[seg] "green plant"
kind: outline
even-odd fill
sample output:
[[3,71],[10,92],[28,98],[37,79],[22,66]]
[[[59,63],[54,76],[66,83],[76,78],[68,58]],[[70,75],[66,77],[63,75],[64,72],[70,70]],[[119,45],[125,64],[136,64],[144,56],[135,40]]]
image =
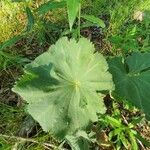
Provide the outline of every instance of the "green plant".
[[65,139],[66,139],[67,142],[70,146],[72,150],[90,150],[90,144],[92,140],[88,134],[84,131],[80,131],[80,130],[76,133],[74,134],[76,135],[67,135]]
[[[89,149],[89,144],[93,142],[98,144],[98,141],[92,141],[91,136],[88,135],[94,122],[102,121],[106,123],[106,126],[111,126],[112,131],[109,134],[109,140],[113,141],[113,138],[117,136],[115,143],[119,149],[122,143],[126,149],[131,148],[130,144],[134,150],[138,149],[136,138],[137,133],[135,131],[132,123],[127,124],[123,124],[121,119],[110,116],[106,115],[103,120],[100,120],[100,114],[104,114],[106,109],[103,100],[103,95],[114,90],[112,94],[113,96],[117,95],[123,98],[120,100],[128,100],[133,104],[143,110],[149,119],[150,114],[149,107],[149,95],[148,90],[150,90],[149,80],[149,70],[150,64],[148,60],[150,55],[149,53],[134,53],[126,58],[118,57],[113,58],[108,61],[109,68],[104,56],[99,53],[95,53],[95,48],[87,39],[81,38],[80,31],[83,28],[91,26],[106,27],[105,23],[97,17],[90,15],[82,14],[81,5],[81,0],[64,0],[60,1],[49,1],[43,4],[35,10],[30,9],[28,5],[25,6],[28,21],[26,25],[26,31],[23,32],[23,35],[31,34],[37,24],[40,24],[38,32],[34,32],[33,36],[38,33],[40,41],[37,43],[41,45],[45,43],[46,31],[49,39],[51,37],[50,30],[52,29],[51,22],[47,22],[44,15],[50,11],[67,7],[67,9],[69,24],[68,29],[64,35],[71,34],[76,38],[68,40],[68,38],[64,37],[60,39],[46,52],[38,57],[31,63],[25,66],[23,75],[16,84],[13,89],[13,91],[19,94],[28,104],[27,110],[33,117],[40,124],[44,131],[48,132],[58,139],[67,141],[70,146],[73,150],[85,149]],[[116,42],[117,48],[123,47],[129,52],[134,49],[138,49],[137,45],[133,43],[136,31],[136,27],[135,26],[123,37],[118,36],[121,24],[125,23],[130,12],[134,12],[132,8],[126,7],[121,11],[122,18],[115,19],[119,12],[118,9],[115,10],[110,19],[115,22],[114,26],[110,25],[108,30],[115,34],[112,39]],[[2,44],[1,48],[3,49],[10,46],[18,41],[20,37],[15,37],[14,39]],[[112,74],[115,85],[115,91],[111,74],[109,73],[108,68]],[[148,20],[145,24],[148,32]],[[40,15],[40,19],[36,19],[36,15]],[[120,7],[119,3],[116,8],[119,8]],[[122,42],[126,43],[122,47]],[[93,134],[97,137],[97,132]],[[56,26],[54,25],[55,30],[57,30]],[[133,3],[135,5],[136,0]],[[132,4],[131,0],[129,4]]]
[[22,36],[18,35],[19,36],[14,36],[14,37],[6,41],[1,44],[0,45],[0,68],[1,70],[5,70],[8,66],[16,64],[24,64],[30,61],[26,58],[22,58],[24,57],[18,55],[16,56],[15,54],[11,54],[8,50],[9,50],[11,46],[12,48],[15,44],[17,42],[23,38],[23,34]]
[[142,11],[147,10],[146,6],[148,7],[150,6],[149,4],[149,0],[142,1],[136,0],[128,0],[128,2],[125,0],[120,1],[118,0],[111,0],[113,1],[109,4],[108,8],[109,8],[110,15],[109,26],[107,31],[110,36],[115,34],[119,34],[122,30],[131,19],[132,21],[133,16],[135,11]]
[[149,98],[150,94],[149,96],[150,84],[149,86],[150,78],[149,74],[150,72],[149,68],[150,66],[150,60],[149,62],[150,53],[145,53],[135,52],[130,56],[129,56],[125,59],[124,59],[121,57],[115,57],[109,60],[109,67],[111,74],[112,72],[114,82],[115,84],[115,93],[125,99],[130,101],[133,104],[142,110],[146,115],[146,117],[150,119],[150,115],[149,102],[150,104]]
[[[107,8],[109,8],[109,13],[104,13],[111,17],[109,18],[108,16],[109,21],[108,23],[108,27],[105,31],[105,39],[106,43],[112,47],[110,51],[114,55],[123,54],[121,55],[127,54],[133,51],[149,51],[149,24],[147,20],[149,20],[148,13],[147,13],[150,9],[149,1],[147,0],[143,1],[133,0],[128,0],[128,3],[124,0],[121,1],[115,0],[110,2]],[[139,14],[140,16],[140,21],[139,18]]]
[[122,123],[121,119],[116,119],[113,117],[109,116],[105,116],[105,117],[104,121],[106,126],[109,125],[110,125],[112,129],[113,130],[109,132],[109,140],[116,144],[116,148],[117,150],[121,149],[122,145],[121,147],[122,143],[123,145],[126,149],[130,149],[132,148],[134,150],[138,150],[138,144],[137,146],[136,136],[134,136],[138,133],[133,129],[134,125],[131,123],[130,123],[126,125]]
[[29,62],[29,60],[20,56],[16,56],[7,52],[3,51],[0,51],[0,70],[6,70],[6,68],[12,65],[16,64],[20,65],[21,64],[22,65],[28,62]]
[[[101,129],[106,130],[108,129],[108,138],[110,142],[112,142],[116,149],[119,150],[123,148],[121,147],[126,147],[124,148],[128,149],[138,150],[138,141],[137,143],[138,138],[136,137],[137,133],[135,129],[136,124],[139,123],[141,120],[141,118],[130,117],[129,121],[128,119],[127,121],[126,118],[123,114],[125,111],[125,109],[129,109],[129,105],[125,103],[126,104],[122,104],[123,109],[121,111],[119,108],[120,105],[114,101],[112,103],[111,115],[102,115],[104,116],[100,118],[98,123],[101,127]],[[130,108],[130,111],[134,112],[133,108]],[[136,121],[132,121],[135,120],[137,120]],[[137,121],[138,120],[138,122]]]
[[132,52],[133,51],[149,51],[150,46],[149,31],[149,16],[150,12],[149,11],[140,12],[144,15],[143,16],[141,22],[136,21],[136,22],[132,20],[133,21],[128,21],[128,23],[129,25],[124,26],[126,27],[122,27],[122,31],[121,29],[120,33],[115,34],[109,37],[108,39],[112,46],[112,50],[111,50],[114,55],[117,55],[117,53],[122,54],[127,54]]
[[117,54],[117,53],[126,54],[131,52],[134,51],[140,50],[140,46],[138,42],[137,27],[138,26],[131,26],[130,28],[128,27],[127,31],[123,31],[123,33],[122,34],[114,35],[109,38],[109,42],[110,41],[113,48],[112,49],[112,53]]
[[81,129],[85,129],[89,126],[91,122],[97,121],[97,113],[104,113],[105,111],[102,95],[95,91],[111,90],[113,89],[113,85],[110,73],[107,71],[108,67],[105,59],[102,55],[97,53],[93,54],[95,50],[94,47],[87,39],[83,38],[78,41],[72,40],[68,41],[68,38],[61,38],[56,44],[51,47],[49,51],[43,54],[36,59],[30,64],[26,65],[25,69],[25,73],[22,78],[18,81],[16,85],[13,89],[13,91],[19,94],[29,103],[28,111],[40,124],[45,131],[50,131],[54,135],[59,138],[64,138],[68,134],[73,134],[76,130]]
[[[102,137],[97,139],[98,144],[104,146],[104,149],[108,147],[111,148],[111,145],[113,145],[115,150],[128,149],[137,150],[143,145],[148,147],[150,146],[150,142],[142,137],[137,129],[138,124],[140,124],[145,120],[144,116],[138,115],[134,115],[132,114],[137,114],[138,110],[136,108],[125,101],[121,102],[122,103],[115,101],[118,99],[114,100],[113,100],[108,108],[109,110],[109,114],[102,115],[99,119],[98,124],[97,122],[97,127],[100,133],[101,133],[104,131],[105,134],[106,132],[105,139],[108,140],[104,140]],[[142,141],[142,145],[141,143]]]
[[[42,15],[50,11],[51,10],[61,8],[66,6],[64,5],[67,5],[67,9],[68,17],[69,26],[70,30],[68,31],[67,29],[67,31],[65,30],[63,35],[66,35],[72,33],[70,34],[76,35],[73,37],[78,38],[76,37],[80,38],[80,32],[81,28],[84,28],[90,26],[96,26],[94,25],[104,28],[105,26],[104,22],[99,18],[94,16],[95,15],[83,15],[81,12],[81,1],[79,0],[75,0],[71,1],[69,0],[63,0],[65,1],[55,2],[48,2],[40,6],[37,10],[38,13]],[[88,21],[92,23],[91,24],[87,24],[82,26],[81,23],[81,18],[83,18],[83,19]],[[78,22],[77,27],[76,29],[73,29],[73,25],[75,24],[76,18],[78,18]]]

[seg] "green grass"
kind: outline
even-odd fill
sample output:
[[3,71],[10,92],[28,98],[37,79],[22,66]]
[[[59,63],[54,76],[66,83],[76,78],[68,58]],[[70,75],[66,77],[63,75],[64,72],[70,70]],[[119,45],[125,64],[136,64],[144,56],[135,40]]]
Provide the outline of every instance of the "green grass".
[[[120,54],[123,55],[135,50],[145,51],[149,49],[150,48],[149,33],[149,27],[146,28],[145,23],[145,18],[142,22],[134,20],[134,16],[135,12],[140,11],[144,13],[145,12],[149,12],[150,10],[150,1],[148,0],[141,1],[137,0],[121,0],[123,1],[117,0],[112,0],[109,2],[106,0],[95,0],[92,6],[92,1],[90,0],[87,3],[83,0],[83,5],[84,3],[86,7],[82,11],[83,13],[92,14],[101,18],[105,21],[107,27],[103,31],[104,41],[106,44],[106,48],[104,45],[104,50],[107,49],[114,55]],[[150,18],[146,19],[150,21]]]
[[[106,41],[108,41],[112,47],[111,53],[112,51],[113,55],[117,55],[118,53],[123,55],[131,52],[132,51],[138,50],[143,51],[148,50],[150,46],[149,43],[149,28],[145,26],[146,16],[146,14],[144,14],[144,16],[143,21],[138,21],[134,19],[134,16],[135,12],[140,11],[143,13],[149,10],[150,10],[150,2],[147,0],[143,1],[133,0],[128,0],[128,2],[124,0],[125,1],[117,1],[113,4],[115,5],[110,6],[110,16],[109,23],[108,27],[105,32],[106,37]],[[141,42],[140,40],[141,38]]]
[[10,129],[11,131],[11,133],[15,133],[17,130],[19,126],[22,121],[22,120],[25,115],[24,109],[22,108],[20,108],[20,109],[16,107],[17,108],[8,105],[6,104],[0,103],[0,119],[1,117],[0,122],[0,133],[9,133]]
[[46,145],[48,144],[47,143],[52,147],[56,147],[58,146],[58,142],[52,138],[49,134],[45,133],[40,129],[37,129],[37,133],[36,134],[31,137],[33,138],[24,137],[22,138],[17,135],[23,130],[28,130],[30,121],[29,123],[28,119],[25,126],[25,118],[27,117],[27,113],[23,110],[25,110],[24,107],[19,108],[7,105],[8,104],[0,103],[0,126],[0,150],[12,150],[13,147],[19,148],[18,149],[22,147],[22,149],[20,150],[44,150],[44,147],[51,147]]
[[[0,122],[0,134],[13,135],[15,135],[20,126],[21,122],[22,124],[23,118],[25,115],[24,111],[20,109],[6,105],[7,104],[0,103],[0,119],[1,117]],[[0,150],[11,150],[12,145],[13,145],[16,143],[12,140],[10,140],[6,139],[0,135]]]

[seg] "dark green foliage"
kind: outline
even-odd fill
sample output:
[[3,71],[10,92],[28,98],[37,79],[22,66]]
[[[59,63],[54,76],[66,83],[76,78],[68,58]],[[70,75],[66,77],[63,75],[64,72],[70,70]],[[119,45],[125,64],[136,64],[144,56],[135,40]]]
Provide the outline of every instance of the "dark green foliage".
[[28,20],[27,29],[26,29],[28,33],[33,27],[34,25],[35,20],[34,22],[34,17],[30,8],[28,7],[26,7],[26,12]]
[[150,60],[150,53],[145,53],[135,52],[130,56],[129,56],[125,59],[124,59],[120,57],[115,57],[109,60],[108,63],[109,61],[110,72],[112,73],[114,82],[115,84],[115,93],[125,99],[130,101],[133,104],[139,108],[145,113],[147,118],[150,119],[150,107],[149,109],[150,103],[150,99],[149,101],[150,93]]
[[57,2],[51,1],[47,1],[49,2],[42,4],[36,11],[39,13],[37,14],[43,15],[51,10],[52,10],[65,7],[66,6],[66,2],[65,1]]

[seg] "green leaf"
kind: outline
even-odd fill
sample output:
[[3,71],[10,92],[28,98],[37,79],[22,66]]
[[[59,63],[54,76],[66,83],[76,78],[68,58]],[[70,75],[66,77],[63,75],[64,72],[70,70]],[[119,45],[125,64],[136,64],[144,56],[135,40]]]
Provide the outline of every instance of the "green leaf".
[[74,133],[79,129],[85,129],[93,122],[98,120],[97,113],[105,113],[105,107],[103,103],[103,98],[101,93],[96,93],[97,90],[101,91],[106,90],[112,90],[113,88],[112,76],[108,71],[108,66],[106,61],[104,57],[99,53],[94,53],[95,50],[93,44],[88,40],[82,37],[77,43],[73,38],[69,41],[66,37],[62,38],[46,52],[37,58],[31,63],[25,67],[25,73],[22,78],[18,81],[13,90],[21,96],[25,100],[29,103],[28,107],[28,111],[34,119],[38,121],[42,127],[44,131],[49,131],[55,136],[59,138],[64,138],[67,134],[70,135]]
[[4,139],[4,138],[0,136],[0,149],[3,150],[7,150],[11,149],[11,145],[5,140],[7,139]]
[[138,150],[139,148],[136,140],[136,136],[131,132],[129,132],[129,138],[131,142],[132,148],[134,150]]
[[4,70],[10,65],[19,64],[23,65],[27,63],[31,62],[29,59],[21,57],[22,56],[16,55],[18,56],[14,55],[13,55],[4,51],[0,51],[0,61],[1,59],[0,69],[4,69]]
[[27,29],[27,31],[29,31],[33,28],[34,24],[34,17],[32,13],[30,8],[28,7],[26,7],[26,12],[28,20]]
[[129,149],[130,145],[130,144],[128,140],[123,132],[121,132],[119,137],[121,141],[126,149]]
[[22,39],[23,35],[19,35],[15,36],[13,38],[9,39],[3,43],[1,44],[0,45],[0,50],[6,49],[8,47],[12,46],[17,42]]
[[70,30],[72,30],[72,27],[77,16],[77,14],[80,8],[80,0],[67,0],[67,6],[68,16],[69,22]]
[[106,116],[106,118],[107,122],[111,124],[111,126],[115,128],[115,127],[119,127],[118,128],[122,126],[121,122],[118,120],[112,117],[108,116]]
[[149,59],[150,57],[150,53],[145,53],[135,52],[130,56],[129,56],[124,60],[120,57],[116,57],[109,60],[109,63],[110,71],[112,74],[116,89],[115,88],[115,93],[123,98],[130,101],[133,104],[142,110],[147,116],[149,120],[150,118],[150,99],[149,101],[150,93],[150,63]]
[[85,19],[86,20],[91,22],[99,27],[105,28],[105,24],[104,21],[99,18],[92,15],[82,15],[81,17]]
[[64,1],[56,2],[58,1],[48,1],[48,2],[43,4],[36,10],[39,14],[43,15],[49,11],[52,10],[65,7],[66,6],[66,2]]
[[74,135],[67,135],[65,138],[69,145],[70,145],[71,149],[72,150],[89,150],[90,148],[89,149],[89,144],[90,140],[86,132],[82,131],[79,131],[75,134],[77,135],[72,136]]

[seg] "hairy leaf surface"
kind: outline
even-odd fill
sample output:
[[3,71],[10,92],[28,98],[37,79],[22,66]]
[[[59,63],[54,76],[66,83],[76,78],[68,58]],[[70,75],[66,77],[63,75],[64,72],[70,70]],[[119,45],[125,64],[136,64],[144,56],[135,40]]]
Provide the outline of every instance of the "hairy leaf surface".
[[71,134],[75,132],[79,129],[86,129],[91,122],[97,121],[97,113],[105,113],[105,107],[103,103],[103,99],[101,94],[95,91],[112,90],[113,86],[112,78],[111,74],[107,71],[108,67],[107,63],[105,59],[102,55],[98,53],[93,54],[95,50],[93,45],[87,39],[83,38],[77,42],[73,39],[69,41],[66,37],[62,38],[46,52],[37,58],[30,64],[26,65],[25,69],[25,73],[22,77],[17,83],[13,90],[20,95],[23,99],[27,101],[28,105],[28,112],[32,115],[35,120],[37,120],[45,131],[49,131],[56,136],[62,138],[67,134]]
[[139,108],[143,110],[149,119],[150,119],[150,74],[150,53],[145,53],[135,52],[130,56],[128,56],[126,60],[121,59],[123,58],[118,57],[112,58],[113,59],[109,60],[110,72],[112,73],[116,89],[115,92],[120,96],[128,100],[133,104]]

